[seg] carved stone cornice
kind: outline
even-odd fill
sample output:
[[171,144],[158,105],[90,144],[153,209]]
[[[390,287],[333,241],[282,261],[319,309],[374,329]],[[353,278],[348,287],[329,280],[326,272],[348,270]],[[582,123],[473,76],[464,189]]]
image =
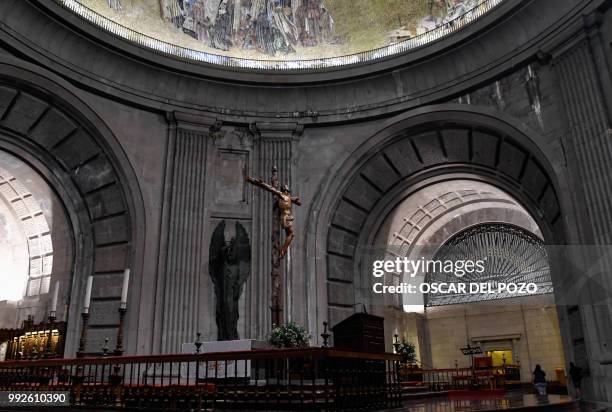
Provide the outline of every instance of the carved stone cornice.
[[216,139],[223,137],[224,133],[221,129],[223,122],[215,117],[211,117],[196,115],[189,113],[177,111],[166,112],[166,118],[168,123],[171,128],[190,131],[203,134],[209,137]]
[[298,139],[302,134],[304,130],[304,125],[296,122],[256,122],[249,125],[249,129],[256,138],[269,139]]

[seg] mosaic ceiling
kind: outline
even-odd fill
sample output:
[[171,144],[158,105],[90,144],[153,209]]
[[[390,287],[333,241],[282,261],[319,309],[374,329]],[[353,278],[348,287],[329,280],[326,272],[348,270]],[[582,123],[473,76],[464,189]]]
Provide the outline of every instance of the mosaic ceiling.
[[284,70],[330,67],[356,63],[405,52],[446,36],[489,11],[504,0],[55,0],[84,18],[119,36],[161,52],[192,60],[237,67]]

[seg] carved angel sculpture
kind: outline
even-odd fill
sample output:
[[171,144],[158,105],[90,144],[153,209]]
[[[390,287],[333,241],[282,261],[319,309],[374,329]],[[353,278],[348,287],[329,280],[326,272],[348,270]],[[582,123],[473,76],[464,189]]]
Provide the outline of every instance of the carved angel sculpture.
[[216,319],[219,341],[239,339],[237,325],[239,316],[238,305],[243,286],[250,274],[251,253],[250,242],[246,230],[239,222],[235,222],[235,236],[227,243],[225,239],[225,220],[218,224],[213,233],[209,251],[209,272],[214,285],[216,300]]

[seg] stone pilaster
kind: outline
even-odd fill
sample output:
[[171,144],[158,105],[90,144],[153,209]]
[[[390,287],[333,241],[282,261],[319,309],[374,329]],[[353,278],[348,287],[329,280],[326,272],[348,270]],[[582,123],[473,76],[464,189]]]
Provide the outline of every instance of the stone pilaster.
[[[255,189],[253,196],[253,272],[259,279],[250,291],[252,304],[259,308],[258,313],[253,316],[251,335],[263,339],[270,330],[271,320],[270,306],[271,290],[271,249],[272,205],[273,199],[272,195]],[[269,182],[273,167],[277,167],[280,184],[285,184],[289,186],[293,193],[299,195],[299,189],[296,185],[294,158],[296,140],[302,132],[302,127],[296,123],[257,123],[251,125],[251,132],[255,135],[254,155],[251,174]],[[293,277],[296,253],[296,249],[300,243],[299,232],[290,251],[283,261],[284,281],[283,311],[282,316],[285,321],[291,320],[296,292],[294,287],[295,281]],[[281,244],[285,238],[281,237]]]
[[[586,245],[612,245],[612,172],[610,168],[612,161],[612,137],[610,133],[610,104],[607,100],[612,93],[610,82],[610,72],[604,55],[603,42],[599,27],[599,20],[595,14],[585,18],[585,32],[553,60],[568,125],[568,132],[563,141],[568,158],[568,174],[571,178],[575,189],[573,199],[575,210],[580,211],[577,242]],[[560,316],[569,327],[569,335],[573,358],[581,364],[587,356],[592,374],[593,391],[601,398],[603,385],[609,384],[603,377],[606,373],[596,359],[609,358],[612,353],[612,324],[610,320],[612,309],[609,300],[607,304],[600,299],[602,287],[609,292],[612,288],[609,274],[596,280],[597,284],[580,279],[575,280],[584,287],[575,291],[581,305],[567,308]],[[609,271],[612,263],[608,258],[601,266]],[[592,305],[595,300],[601,301],[596,305]]]
[[198,317],[200,306],[207,303],[201,301],[199,294],[201,287],[202,271],[205,266],[203,259],[207,243],[204,237],[206,218],[205,186],[206,180],[207,150],[209,137],[219,129],[214,119],[195,117],[177,113],[168,116],[170,130],[165,178],[162,231],[157,284],[156,309],[156,335],[160,340],[153,346],[163,353],[180,353],[182,343],[194,341],[196,334],[199,330]]
[[568,121],[569,131],[566,142],[576,157],[576,162],[570,166],[579,176],[585,197],[584,202],[580,205],[582,210],[588,211],[591,233],[583,233],[582,238],[600,244],[609,244],[612,240],[612,202],[609,189],[612,183],[612,175],[608,166],[612,163],[612,140],[609,133],[609,122],[590,48],[586,40],[556,60],[555,66],[560,82],[560,87]]

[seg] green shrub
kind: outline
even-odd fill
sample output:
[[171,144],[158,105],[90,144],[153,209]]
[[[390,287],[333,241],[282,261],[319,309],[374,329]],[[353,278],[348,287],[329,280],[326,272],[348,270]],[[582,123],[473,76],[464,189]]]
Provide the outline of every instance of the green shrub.
[[398,349],[398,355],[399,353],[402,357],[401,363],[414,364],[416,361],[416,349],[414,344],[410,342],[403,340]]
[[270,334],[268,340],[271,345],[278,348],[304,348],[309,346],[310,335],[308,333],[303,327],[293,322],[291,322],[285,325],[275,327]]

